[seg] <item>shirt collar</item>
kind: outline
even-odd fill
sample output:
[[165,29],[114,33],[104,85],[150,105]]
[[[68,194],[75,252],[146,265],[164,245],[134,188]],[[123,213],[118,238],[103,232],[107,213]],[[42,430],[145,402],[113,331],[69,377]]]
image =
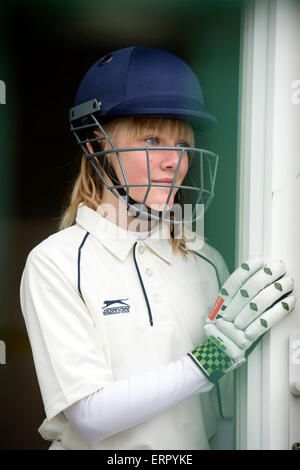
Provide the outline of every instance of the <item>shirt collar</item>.
[[[138,241],[132,236],[128,236],[128,231],[109,221],[98,212],[83,205],[80,205],[77,210],[76,223],[93,235],[102,245],[116,257],[123,262],[128,255],[134,244]],[[160,221],[153,230],[148,238],[140,241],[146,245],[157,255],[168,263],[172,264],[172,245],[170,239],[169,223]]]

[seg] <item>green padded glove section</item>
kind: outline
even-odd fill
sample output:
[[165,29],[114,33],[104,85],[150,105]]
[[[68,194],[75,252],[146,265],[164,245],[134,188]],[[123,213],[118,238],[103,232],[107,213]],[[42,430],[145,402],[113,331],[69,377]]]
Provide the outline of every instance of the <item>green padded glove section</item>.
[[[224,347],[214,336],[210,336],[205,342],[188,353],[189,356],[207,377],[212,383],[216,384],[219,380],[227,371],[233,364],[232,359],[223,351]],[[216,345],[219,343],[219,346]]]

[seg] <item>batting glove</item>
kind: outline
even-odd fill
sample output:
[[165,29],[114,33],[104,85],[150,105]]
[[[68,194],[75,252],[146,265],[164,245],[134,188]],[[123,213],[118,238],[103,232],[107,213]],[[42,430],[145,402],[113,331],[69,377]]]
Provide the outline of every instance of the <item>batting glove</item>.
[[293,290],[294,280],[290,277],[285,275],[285,265],[280,259],[264,266],[262,257],[255,256],[243,264],[229,277],[220,290],[219,295],[208,317],[204,327],[207,338],[205,342],[188,353],[190,357],[198,366],[211,382],[216,383],[224,374],[245,362],[247,356],[253,349],[261,336],[294,309],[296,299],[295,295],[289,295]]

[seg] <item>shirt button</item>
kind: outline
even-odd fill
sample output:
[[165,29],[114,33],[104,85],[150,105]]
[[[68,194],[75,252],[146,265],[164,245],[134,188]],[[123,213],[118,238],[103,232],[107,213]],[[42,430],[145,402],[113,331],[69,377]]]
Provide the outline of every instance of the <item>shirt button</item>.
[[155,303],[160,303],[162,299],[161,299],[160,295],[156,294],[154,294],[153,299]]
[[153,275],[153,271],[149,268],[148,267],[145,271],[148,276],[152,276]]
[[142,245],[140,246],[139,247],[139,251],[141,254],[144,253],[145,249],[143,245]]

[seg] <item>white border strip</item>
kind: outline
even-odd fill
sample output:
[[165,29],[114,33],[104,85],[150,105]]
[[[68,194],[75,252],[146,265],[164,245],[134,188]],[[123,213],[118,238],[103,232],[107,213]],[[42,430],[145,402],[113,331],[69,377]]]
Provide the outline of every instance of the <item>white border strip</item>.
[[[264,212],[265,190],[265,158],[268,84],[269,72],[269,46],[270,36],[269,19],[272,0],[249,0],[245,3],[243,17],[241,51],[240,101],[239,120],[240,125],[239,132],[240,165],[238,178],[239,184],[239,201],[237,259],[237,265],[251,256],[264,253],[265,216]],[[262,443],[262,347],[260,343],[249,357],[247,365],[247,381],[245,371],[238,372],[237,389],[237,418],[236,443],[237,449],[262,449]]]

